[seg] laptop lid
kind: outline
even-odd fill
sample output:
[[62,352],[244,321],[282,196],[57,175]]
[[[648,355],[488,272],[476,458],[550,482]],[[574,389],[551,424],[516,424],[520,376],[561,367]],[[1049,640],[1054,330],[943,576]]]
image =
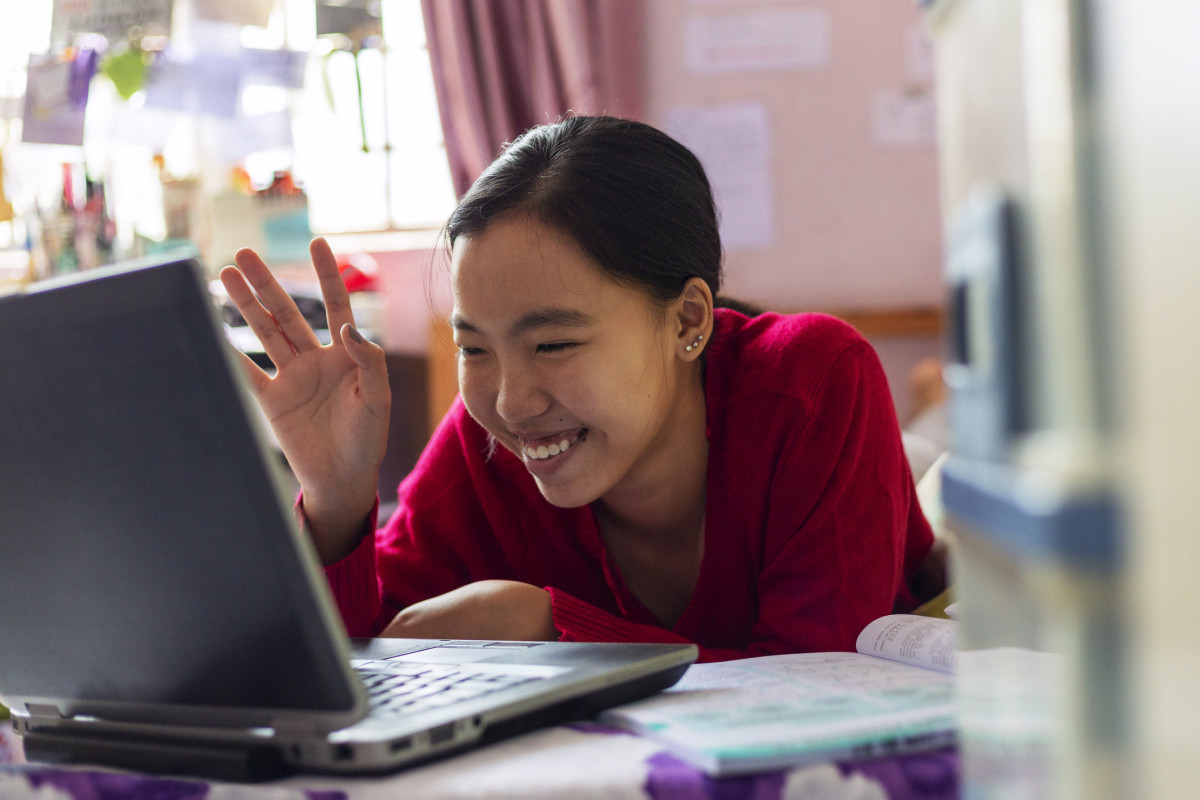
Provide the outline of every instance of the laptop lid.
[[345,636],[309,543],[294,521],[242,390],[196,261],[184,258],[100,270],[34,286],[24,294],[0,297],[0,698],[18,713],[89,716],[134,722],[329,731],[361,719],[367,706],[363,690],[351,674]]

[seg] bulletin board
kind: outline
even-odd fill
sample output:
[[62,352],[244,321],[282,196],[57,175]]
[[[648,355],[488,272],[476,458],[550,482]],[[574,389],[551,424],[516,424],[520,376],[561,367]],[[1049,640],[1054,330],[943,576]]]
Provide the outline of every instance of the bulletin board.
[[942,303],[942,242],[937,165],[937,141],[933,51],[917,3],[906,0],[657,0],[646,5],[647,66],[646,117],[692,147],[706,164],[716,192],[726,250],[726,293],[780,311],[933,309]]

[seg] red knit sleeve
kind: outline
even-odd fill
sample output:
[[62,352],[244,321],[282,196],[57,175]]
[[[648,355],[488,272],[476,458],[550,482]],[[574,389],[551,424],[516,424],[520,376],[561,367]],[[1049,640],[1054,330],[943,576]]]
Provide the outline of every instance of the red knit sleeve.
[[[379,622],[382,609],[379,584],[376,576],[375,537],[374,532],[378,521],[379,503],[377,499],[364,525],[364,530],[369,531],[351,553],[335,564],[325,567],[325,574],[335,603],[340,613],[348,634],[353,637],[367,637],[375,635],[387,621]],[[296,504],[297,515],[303,522],[303,509],[300,499]]]
[[932,533],[919,508],[886,377],[876,355],[865,341],[846,348],[832,364],[803,425],[799,426],[777,464],[771,490],[774,501],[768,517],[768,538],[758,582],[759,618],[754,630],[754,656],[785,651],[799,643],[808,651],[852,651],[859,631],[877,617],[913,607],[905,578],[932,546]]

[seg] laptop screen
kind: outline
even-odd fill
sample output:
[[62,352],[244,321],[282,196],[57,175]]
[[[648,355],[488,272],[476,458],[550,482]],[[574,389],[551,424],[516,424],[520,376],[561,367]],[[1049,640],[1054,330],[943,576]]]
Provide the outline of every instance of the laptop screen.
[[180,260],[94,273],[0,299],[0,697],[58,704],[61,709],[148,721],[173,722],[174,707],[186,707],[189,722],[201,706],[219,723],[263,724],[277,715],[249,710],[302,709],[343,712],[362,704],[346,671],[345,648],[318,571],[298,541],[287,498],[280,497],[267,451],[258,443],[195,261]]

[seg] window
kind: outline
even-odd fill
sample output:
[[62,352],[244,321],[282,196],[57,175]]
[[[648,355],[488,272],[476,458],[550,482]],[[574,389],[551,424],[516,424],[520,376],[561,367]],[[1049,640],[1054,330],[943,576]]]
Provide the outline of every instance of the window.
[[[31,205],[36,201],[51,203],[55,200],[55,192],[61,190],[61,182],[54,184],[53,177],[61,174],[53,164],[39,165],[51,169],[48,173],[15,157],[14,150],[21,137],[23,105],[27,69],[30,53],[44,52],[49,42],[52,5],[48,2],[9,3],[0,14],[0,152],[3,156],[3,180],[6,199],[14,206],[18,217],[12,220],[0,219],[0,251],[24,249],[27,231],[19,216],[24,207]],[[25,176],[49,174],[51,185],[43,198],[24,190]]]
[[[317,37],[315,27],[308,31],[289,30],[290,47],[310,51],[304,89],[293,101],[294,174],[308,194],[310,224],[315,232],[328,233],[439,228],[453,208],[455,198],[447,162],[419,0],[384,0],[379,6],[383,37],[356,51],[335,47],[332,37]],[[266,155],[248,160],[249,169],[269,173],[287,154]],[[246,87],[243,108],[261,107],[269,88]],[[302,18],[314,20],[312,0],[289,0],[288,14],[296,15],[298,7],[309,6]],[[243,36],[246,46],[279,46],[249,41]]]
[[[456,200],[447,163],[419,0],[346,0],[340,4],[368,7],[380,20],[382,33],[354,52],[317,33],[316,0],[266,0],[271,10],[268,25],[234,29],[234,46],[307,52],[303,90],[291,90],[274,86],[243,85],[240,112],[254,120],[291,120],[291,146],[268,147],[245,156],[245,166],[255,184],[266,185],[277,170],[289,169],[308,196],[310,226],[318,233],[440,229]],[[101,77],[92,83],[84,148],[21,143],[23,101],[29,55],[45,53],[50,46],[51,1],[9,3],[0,14],[0,145],[3,149],[6,193],[16,208],[17,219],[0,222],[0,251],[24,249],[27,236],[25,221],[56,207],[62,191],[62,164],[72,162],[109,184],[122,242],[118,255],[136,251],[132,244],[138,236],[163,237],[158,177],[151,167],[153,152],[164,153],[167,171],[178,176],[199,174],[207,191],[218,191],[233,164],[222,162],[219,121],[143,108],[144,96],[121,101]],[[170,45],[196,50],[213,43],[227,46],[215,24],[194,17],[194,3],[175,6],[176,35]],[[171,128],[164,145],[155,147],[121,138],[122,126],[110,124],[115,115],[144,129],[151,123]]]

